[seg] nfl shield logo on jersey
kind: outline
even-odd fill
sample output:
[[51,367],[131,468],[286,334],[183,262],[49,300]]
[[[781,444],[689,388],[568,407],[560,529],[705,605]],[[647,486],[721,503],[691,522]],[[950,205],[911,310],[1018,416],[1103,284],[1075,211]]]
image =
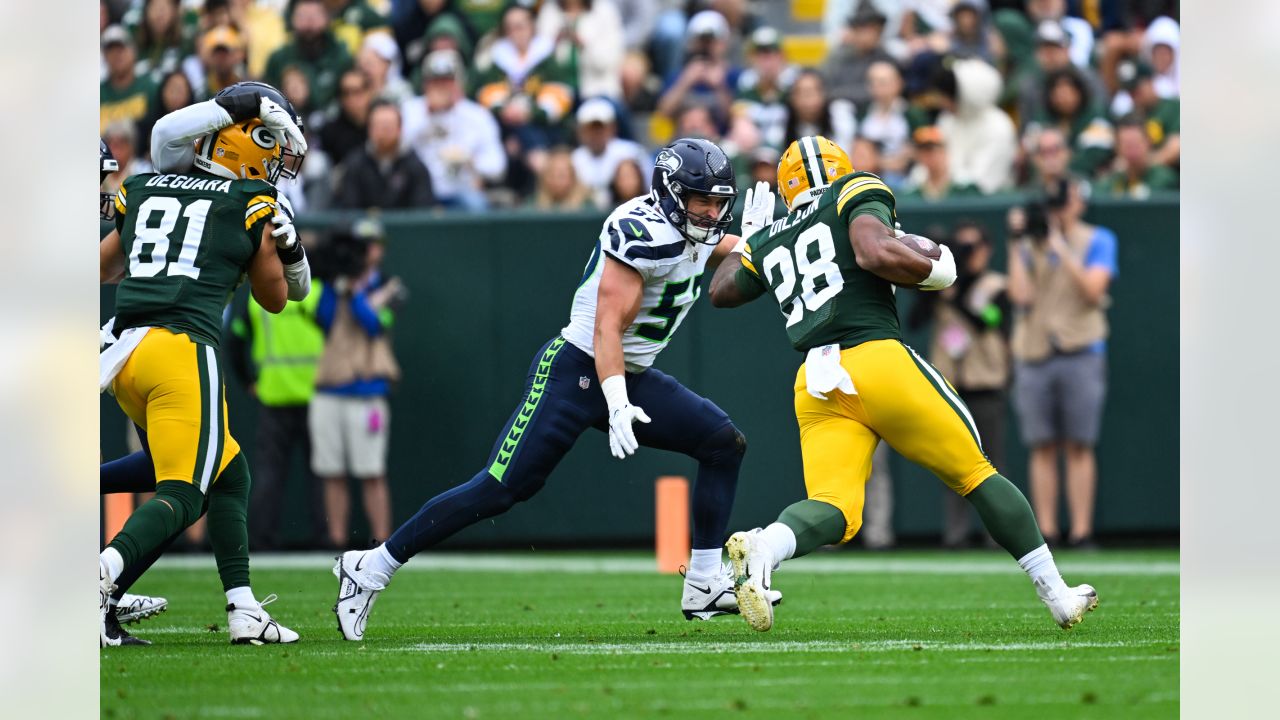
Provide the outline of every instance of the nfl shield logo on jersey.
[[579,387],[584,390],[588,389],[590,386],[590,378],[587,376],[580,376],[579,383]]

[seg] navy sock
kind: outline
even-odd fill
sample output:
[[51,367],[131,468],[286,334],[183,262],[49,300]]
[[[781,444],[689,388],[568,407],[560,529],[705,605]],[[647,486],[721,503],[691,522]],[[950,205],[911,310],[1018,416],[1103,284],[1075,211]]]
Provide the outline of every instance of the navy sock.
[[692,494],[691,511],[693,528],[692,545],[694,549],[718,549],[723,545],[736,491],[739,470],[746,448],[746,440],[733,424],[729,424],[709,436],[694,455],[700,464]]
[[100,466],[100,494],[155,492],[156,486],[154,466],[150,457],[142,450],[119,459],[105,463]]
[[468,481],[430,499],[408,520],[393,532],[385,544],[390,555],[398,562],[403,563],[420,552],[439,543],[461,530],[479,521],[503,513],[522,498],[491,476],[485,469]]

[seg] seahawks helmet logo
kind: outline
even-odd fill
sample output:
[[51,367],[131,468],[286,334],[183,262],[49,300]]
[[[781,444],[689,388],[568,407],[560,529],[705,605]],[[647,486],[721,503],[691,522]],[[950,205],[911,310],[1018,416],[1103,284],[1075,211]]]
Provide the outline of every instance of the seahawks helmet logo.
[[669,173],[675,173],[682,165],[682,158],[677,154],[669,149],[665,148],[659,153],[655,161],[656,165],[663,168]]
[[249,133],[254,142],[262,148],[270,150],[276,148],[276,142],[274,137],[268,129],[263,125],[257,125]]

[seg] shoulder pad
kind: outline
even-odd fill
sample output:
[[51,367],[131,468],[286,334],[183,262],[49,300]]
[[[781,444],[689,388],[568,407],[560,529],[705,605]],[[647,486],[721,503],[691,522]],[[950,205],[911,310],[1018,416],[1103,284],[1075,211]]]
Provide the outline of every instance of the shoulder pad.
[[629,265],[636,266],[640,263],[653,263],[678,258],[684,251],[684,238],[677,233],[646,203],[642,201],[623,205],[608,218],[601,240],[604,250],[611,255]]
[[850,203],[856,204],[860,201],[873,199],[888,203],[892,209],[895,202],[895,198],[891,189],[877,176],[871,173],[861,172],[855,172],[844,176],[835,182],[831,192],[827,195],[834,196],[834,201],[837,207],[837,212],[842,214]]

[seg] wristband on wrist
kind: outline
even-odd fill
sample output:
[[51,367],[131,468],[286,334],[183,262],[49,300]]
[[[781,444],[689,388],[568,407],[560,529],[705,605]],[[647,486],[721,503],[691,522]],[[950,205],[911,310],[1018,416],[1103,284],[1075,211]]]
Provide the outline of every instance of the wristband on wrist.
[[609,410],[611,413],[617,408],[630,404],[626,389],[625,378],[623,375],[615,375],[604,379],[601,383],[601,388],[604,394]]
[[293,265],[303,261],[307,258],[301,242],[295,242],[292,247],[286,248],[277,247],[277,254],[282,263],[286,266]]

